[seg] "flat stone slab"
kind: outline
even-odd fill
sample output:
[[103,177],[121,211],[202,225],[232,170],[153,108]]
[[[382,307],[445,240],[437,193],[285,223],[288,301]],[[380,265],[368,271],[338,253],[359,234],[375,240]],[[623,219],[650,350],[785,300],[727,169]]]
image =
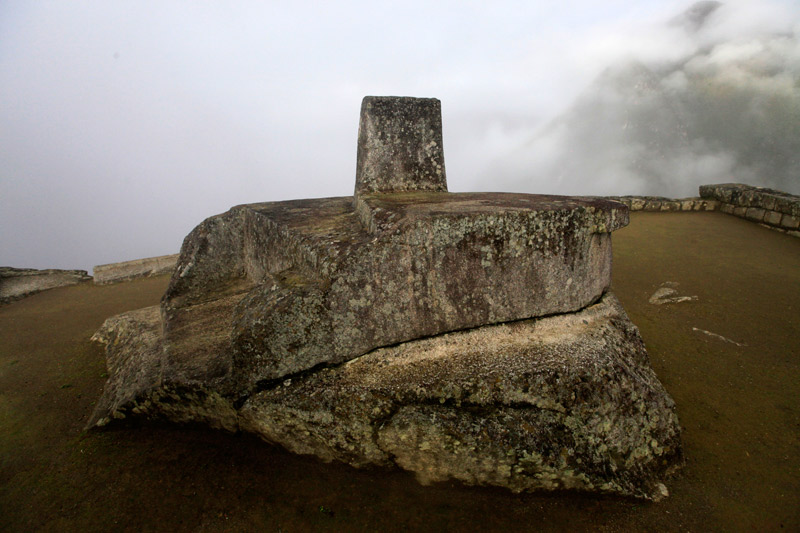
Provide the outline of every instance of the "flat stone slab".
[[[203,342],[204,352],[215,348],[223,358],[232,354],[232,361],[219,363],[237,372],[237,388],[252,389],[260,382],[351,359],[379,347],[460,329],[579,310],[597,300],[611,284],[610,231],[627,224],[627,208],[607,200],[516,194],[461,194],[415,192],[379,195],[281,202],[241,206],[204,222],[186,238],[174,277],[164,300],[168,344],[172,353],[197,350],[198,338],[212,336],[221,342]],[[212,325],[186,317],[202,314],[201,306],[218,306],[223,295],[229,295],[230,310]]]

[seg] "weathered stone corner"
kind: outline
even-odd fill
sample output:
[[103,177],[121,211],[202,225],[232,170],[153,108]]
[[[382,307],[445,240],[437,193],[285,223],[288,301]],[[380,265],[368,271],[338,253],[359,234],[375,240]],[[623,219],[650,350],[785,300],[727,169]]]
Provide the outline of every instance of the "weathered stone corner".
[[442,139],[441,102],[433,98],[387,97],[368,96],[363,99],[359,127],[355,194],[418,191],[447,192]]

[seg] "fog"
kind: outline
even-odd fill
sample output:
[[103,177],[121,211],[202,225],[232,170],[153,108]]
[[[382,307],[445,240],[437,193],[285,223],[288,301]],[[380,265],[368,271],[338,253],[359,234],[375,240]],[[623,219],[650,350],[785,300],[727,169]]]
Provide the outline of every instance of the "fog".
[[481,176],[506,189],[571,194],[629,194],[679,196],[696,196],[701,183],[742,182],[800,194],[800,36],[797,14],[774,5],[701,2],[680,15],[627,35],[626,46],[564,112],[534,130],[523,141],[488,165]]
[[797,190],[800,57],[798,39],[800,12],[793,1],[726,2],[694,28],[692,18],[679,18],[691,2],[574,0],[563,2],[343,2],[339,3],[83,2],[2,2],[0,14],[0,265],[40,268],[77,268],[177,252],[184,236],[203,219],[241,203],[353,194],[359,104],[364,95],[434,96],[442,100],[445,156],[449,189],[591,194],[693,194],[698,181],[748,181]]

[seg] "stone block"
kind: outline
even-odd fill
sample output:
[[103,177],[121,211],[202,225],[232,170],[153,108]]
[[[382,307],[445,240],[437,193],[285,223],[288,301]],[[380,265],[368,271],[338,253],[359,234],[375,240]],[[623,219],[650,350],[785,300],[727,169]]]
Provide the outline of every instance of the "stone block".
[[442,140],[441,105],[439,100],[430,98],[382,97],[368,96],[362,102],[358,139],[355,195],[362,193],[382,193],[412,191],[447,192]]
[[751,189],[745,189],[740,192],[738,199],[738,205],[749,207],[759,207],[761,195],[757,190]]
[[[208,220],[185,239],[177,272],[164,299],[167,339],[173,347],[192,346],[203,332],[176,325],[185,312],[198,313],[214,280],[214,292],[244,291],[231,320],[230,338],[234,364],[249,381],[244,387],[323,364],[333,364],[357,357],[377,347],[476,326],[576,310],[597,299],[610,285],[611,248],[608,233],[627,224],[627,208],[616,202],[549,196],[493,193],[406,193],[363,195],[353,205],[353,198],[304,200],[240,206],[225,214]],[[235,231],[230,228],[243,228],[245,240]]]
[[630,211],[641,211],[645,209],[646,201],[641,198],[630,198]]
[[[638,337],[615,298],[607,296],[594,305],[578,313],[457,332],[378,350],[346,365],[296,379],[251,397],[242,406],[241,426],[295,452],[314,455],[360,467],[372,463],[399,466],[414,473],[423,484],[454,479],[474,485],[503,485],[516,492],[570,487],[656,498],[659,474],[681,453],[674,407],[651,370],[637,370],[646,355]],[[582,334],[603,336],[603,345],[581,342]],[[625,432],[605,429],[619,426],[618,413],[626,413]],[[612,409],[608,402],[624,401]]]
[[701,185],[699,188],[699,194],[701,198],[717,198],[717,185]]
[[747,209],[746,207],[736,206],[738,207],[734,207],[733,214],[738,217],[745,218]]
[[767,193],[763,193],[760,198],[759,206],[767,210],[774,210],[776,203],[776,196],[772,194]]
[[800,225],[800,217],[796,217],[788,214],[783,214],[781,219],[780,226],[783,228],[790,230],[797,229]]
[[701,196],[705,198],[714,198],[724,203],[731,204],[735,207],[756,207],[792,215],[800,218],[800,197],[784,192],[766,188],[734,183],[727,184],[705,185],[700,187]]
[[765,214],[765,210],[761,208],[749,207],[745,213],[745,218],[752,221],[759,222],[763,220]]
[[784,195],[786,196],[777,197],[775,201],[775,210],[785,214],[788,214],[795,217],[800,217],[800,197],[789,195]]
[[781,220],[783,215],[781,213],[774,211],[766,211],[763,220],[765,223],[774,226],[780,226]]
[[724,213],[729,214],[734,214],[735,207],[731,204],[727,203],[722,203],[720,206],[719,210]]

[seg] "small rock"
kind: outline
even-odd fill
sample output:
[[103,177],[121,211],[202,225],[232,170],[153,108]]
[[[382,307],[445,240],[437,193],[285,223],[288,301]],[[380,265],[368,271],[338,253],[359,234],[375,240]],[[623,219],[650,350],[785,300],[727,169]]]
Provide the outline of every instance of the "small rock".
[[698,300],[698,296],[679,296],[676,288],[679,284],[676,282],[668,282],[663,283],[661,287],[655,291],[653,295],[648,299],[649,303],[656,305],[661,305],[671,303],[679,303]]

